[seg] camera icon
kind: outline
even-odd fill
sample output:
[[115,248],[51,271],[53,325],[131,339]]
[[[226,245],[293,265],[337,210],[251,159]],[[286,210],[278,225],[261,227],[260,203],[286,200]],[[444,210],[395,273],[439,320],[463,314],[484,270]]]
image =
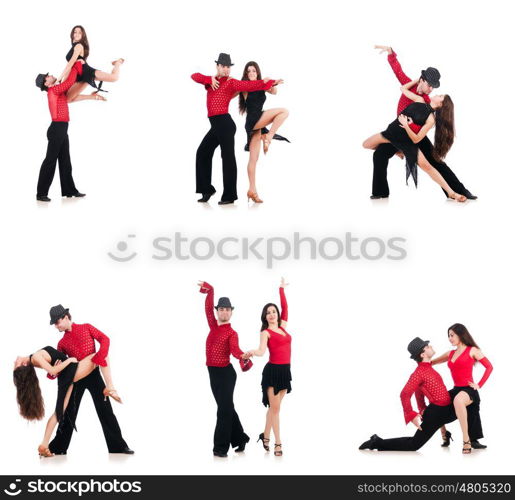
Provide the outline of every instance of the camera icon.
[[15,481],[10,483],[8,487],[8,489],[4,489],[4,493],[10,496],[16,496],[22,492],[21,488],[19,489],[18,489],[20,485],[16,483],[21,483],[21,479],[16,479]]

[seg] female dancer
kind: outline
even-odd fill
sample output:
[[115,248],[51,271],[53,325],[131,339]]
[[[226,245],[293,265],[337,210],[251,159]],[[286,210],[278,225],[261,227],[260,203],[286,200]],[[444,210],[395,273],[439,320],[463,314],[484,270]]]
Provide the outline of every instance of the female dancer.
[[[471,440],[476,441],[483,437],[479,411],[480,401],[478,389],[483,386],[493,370],[493,366],[481,351],[464,325],[457,323],[448,328],[448,338],[450,342],[456,349],[449,351],[432,361],[432,365],[447,362],[455,385],[449,393],[453,402],[456,414],[459,420],[463,435],[463,454],[470,454],[472,449]],[[478,385],[473,380],[473,367],[478,360],[486,369]],[[442,434],[444,441],[443,446],[448,446],[452,434],[443,427]]]
[[[61,422],[69,402],[73,387],[73,383],[89,375],[98,366],[90,360],[96,354],[91,354],[79,362],[73,357],[68,357],[63,353],[50,346],[48,346],[26,357],[18,357],[15,362],[13,376],[17,392],[17,399],[20,415],[29,421],[42,419],[44,415],[44,404],[35,367],[41,368],[47,371],[47,378],[58,378],[58,393],[55,411],[49,419],[47,423],[42,443],[38,446],[38,452],[41,457],[50,457],[54,455],[48,448],[51,436],[58,422]],[[109,396],[121,403],[122,401],[113,387],[109,359],[106,359],[107,366],[100,368],[107,386],[103,392],[105,399]]]
[[[73,102],[85,97],[79,95],[89,84],[97,90],[91,95],[97,95],[97,99],[106,100],[102,97],[96,94],[102,90],[102,82],[114,82],[118,80],[119,76],[120,67],[125,60],[121,58],[112,62],[113,68],[112,73],[107,73],[93,68],[86,62],[89,54],[89,42],[85,31],[82,26],[78,25],[72,28],[70,35],[72,46],[66,56],[67,64],[59,80],[60,83],[66,79],[74,64],[78,59],[83,65],[83,73],[77,78],[77,82],[73,85],[67,93],[68,102]],[[96,81],[100,82],[97,86]]]
[[291,392],[291,373],[290,369],[291,347],[291,335],[286,331],[288,316],[288,307],[284,290],[287,285],[282,277],[280,287],[281,314],[275,304],[269,303],[264,306],[261,316],[262,328],[260,335],[260,348],[247,352],[247,356],[263,356],[268,345],[270,358],[263,371],[261,384],[263,396],[262,401],[265,406],[269,408],[266,414],[265,430],[259,436],[265,450],[269,452],[270,431],[273,430],[276,442],[274,446],[274,455],[279,457],[283,455],[280,434],[279,414],[282,400],[286,393]]
[[[256,165],[259,157],[260,141],[263,140],[263,150],[265,154],[267,153],[272,139],[290,141],[284,137],[276,134],[277,130],[287,118],[289,114],[288,110],[284,108],[274,108],[269,110],[263,111],[263,106],[266,100],[265,91],[245,92],[239,94],[239,107],[241,115],[247,113],[245,127],[247,134],[247,143],[244,150],[250,152],[248,166],[249,188],[247,194],[248,200],[252,199],[256,203],[263,203],[257,193],[255,177]],[[261,72],[259,66],[256,62],[250,61],[245,65],[242,80],[257,80],[261,79]],[[266,92],[272,94],[277,94],[277,85],[284,82],[279,79],[274,86]],[[272,125],[269,131],[265,127],[270,124]]]
[[[398,118],[391,123],[385,131],[374,135],[364,141],[363,147],[367,149],[376,149],[379,144],[386,143],[391,143],[404,154],[406,161],[406,182],[411,174],[417,186],[417,163],[437,183],[446,191],[449,197],[461,202],[466,201],[466,197],[458,194],[453,191],[438,171],[430,164],[419,150],[416,144],[424,138],[432,127],[436,125],[435,135],[434,154],[437,159],[442,160],[452,146],[455,134],[454,127],[454,105],[449,95],[439,95],[431,97],[431,101],[428,105],[422,97],[410,91],[410,88],[418,84],[418,79],[407,83],[401,87],[402,93],[415,102],[405,108]],[[417,134],[410,127],[411,122],[422,127]]]

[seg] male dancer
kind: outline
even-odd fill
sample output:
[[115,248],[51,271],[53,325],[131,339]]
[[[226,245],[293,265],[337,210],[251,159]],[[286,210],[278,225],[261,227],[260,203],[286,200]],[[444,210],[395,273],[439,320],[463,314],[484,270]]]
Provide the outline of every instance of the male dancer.
[[[373,155],[374,168],[372,192],[371,199],[389,198],[389,188],[387,180],[387,171],[389,159],[399,151],[389,142],[378,146]],[[433,146],[427,135],[417,145],[427,160],[442,176],[455,193],[464,195],[468,199],[474,200],[478,197],[471,194],[458,179],[445,162],[435,160],[432,152]],[[429,67],[421,72],[421,76],[416,90],[410,90],[423,97],[426,102],[430,102],[429,94],[436,88],[440,87],[440,74],[436,68]],[[383,46],[374,47],[388,53],[388,61],[397,79],[403,85],[412,81],[403,71],[396,54],[391,47]],[[397,111],[398,116],[413,101],[402,94],[399,101]],[[420,130],[421,126],[414,124],[409,125],[416,133]]]
[[[251,368],[252,363],[240,348],[238,341],[238,334],[232,328],[230,322],[233,308],[228,297],[220,297],[217,306],[214,308],[214,288],[206,282],[199,282],[200,292],[207,294],[205,302],[205,311],[210,331],[206,341],[206,363],[209,373],[211,388],[217,404],[217,421],[214,436],[213,454],[217,457],[226,457],[230,445],[238,452],[243,452],[250,438],[244,431],[234,407],[233,396],[236,380],[236,373],[230,361],[230,354],[239,359],[242,370],[246,371]],[[213,311],[213,307],[217,312],[217,319]]]
[[[406,424],[413,423],[418,429],[414,436],[389,439],[383,439],[375,434],[358,448],[362,450],[367,449],[407,451],[415,451],[422,447],[434,434],[440,427],[457,419],[451,399],[440,375],[431,365],[431,359],[435,353],[429,342],[416,337],[409,343],[408,348],[412,358],[418,363],[417,369],[413,372],[401,393],[401,399]],[[418,406],[418,413],[412,409],[411,398],[414,393]],[[424,396],[428,398],[430,404],[426,407]],[[421,414],[423,419],[420,423]]]
[[[39,74],[36,79],[36,86],[47,93],[48,103],[52,121],[47,131],[48,144],[46,156],[41,166],[39,176],[37,188],[37,201],[50,202],[51,200],[48,196],[48,192],[53,180],[57,161],[59,162],[59,171],[62,196],[71,197],[82,197],[86,195],[79,192],[75,186],[72,174],[72,168],[69,150],[69,139],[67,134],[69,118],[69,113],[66,93],[76,81],[78,75],[82,74],[82,65],[78,60],[72,68],[68,77],[63,83],[57,85],[57,78],[48,74]],[[92,95],[83,98],[99,98]]]
[[221,148],[224,190],[219,205],[233,204],[237,197],[237,168],[234,147],[234,138],[236,130],[236,126],[228,111],[230,100],[241,92],[249,92],[269,89],[283,81],[266,79],[253,81],[242,81],[230,78],[232,62],[229,54],[221,53],[216,61],[216,76],[206,76],[196,72],[191,76],[194,81],[204,85],[207,91],[207,102],[208,116],[211,127],[199,146],[196,156],[196,192],[203,194],[198,202],[207,202],[216,191],[211,183],[212,171],[212,159],[217,146]]
[[[109,400],[104,393],[105,385],[97,367],[91,374],[75,383],[65,415],[58,427],[55,438],[49,444],[50,451],[57,455],[65,455],[71,440],[73,430],[82,397],[86,388],[90,392],[106,441],[109,453],[119,453],[130,454],[134,453],[123,439],[118,422],[114,414]],[[101,366],[106,366],[110,341],[108,337],[90,324],[72,324],[70,311],[59,304],[50,309],[50,324],[55,326],[58,330],[64,333],[56,348],[70,357],[75,357],[79,361],[91,354],[96,353],[91,362]],[[100,349],[96,352],[95,341],[99,342]]]

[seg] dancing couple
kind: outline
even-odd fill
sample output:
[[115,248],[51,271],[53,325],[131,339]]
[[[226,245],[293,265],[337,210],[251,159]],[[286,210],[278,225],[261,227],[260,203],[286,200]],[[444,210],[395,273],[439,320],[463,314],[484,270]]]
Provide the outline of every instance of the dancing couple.
[[220,297],[216,306],[214,306],[214,288],[206,282],[199,282],[200,292],[206,294],[205,311],[210,331],[206,341],[206,359],[211,387],[218,408],[214,439],[213,455],[217,457],[226,457],[230,446],[234,447],[236,452],[243,452],[250,438],[245,432],[234,407],[233,396],[236,380],[236,373],[230,361],[230,355],[238,359],[242,370],[247,372],[252,366],[251,357],[264,355],[268,346],[270,358],[263,371],[261,383],[262,391],[262,401],[267,409],[264,431],[259,436],[265,450],[269,451],[270,434],[273,430],[275,439],[274,456],[282,456],[283,452],[281,443],[279,418],[282,399],[291,391],[291,373],[290,369],[291,347],[291,335],[287,332],[288,306],[284,290],[286,283],[282,278],[280,288],[281,311],[275,303],[266,303],[261,314],[261,331],[259,348],[243,352],[239,346],[238,335],[230,323],[234,307],[228,297]]
[[[70,311],[61,305],[50,308],[50,324],[55,326],[63,335],[56,349],[50,346],[45,347],[28,356],[18,356],[15,362],[13,376],[17,392],[17,399],[20,415],[29,421],[40,420],[44,417],[44,403],[35,368],[46,370],[48,379],[57,379],[58,390],[55,410],[47,422],[43,439],[38,448],[39,457],[48,457],[67,454],[80,404],[85,388],[90,392],[104,433],[109,453],[133,454],[124,439],[108,398],[112,398],[118,402],[122,402],[113,385],[110,364],[108,356],[110,340],[106,335],[91,325],[72,323]],[[58,424],[57,432],[50,442],[54,430]],[[100,349],[96,352],[95,341],[99,343]]]
[[[121,59],[112,62],[113,70],[109,73],[98,70],[90,66],[87,62],[89,51],[89,45],[86,33],[82,26],[75,26],[72,30],[70,35],[72,46],[66,56],[67,64],[59,79],[48,73],[38,75],[35,82],[37,87],[47,92],[48,102],[52,122],[47,131],[48,146],[46,156],[41,166],[38,180],[36,200],[43,202],[51,202],[48,193],[54,177],[57,161],[59,165],[59,171],[61,187],[61,193],[63,197],[84,197],[85,193],[80,193],[74,184],[69,148],[68,128],[69,116],[68,103],[86,100],[99,100],[107,100],[97,92],[101,91],[102,82],[116,82],[119,77],[120,67],[125,60]],[[91,95],[82,95],[81,92],[89,85],[96,89]]]
[[[262,202],[257,193],[255,174],[261,141],[265,155],[268,152],[272,139],[288,140],[275,133],[289,115],[285,108],[274,108],[263,112],[263,106],[266,99],[265,92],[277,94],[277,85],[282,84],[283,80],[262,79],[259,65],[253,61],[246,64],[241,81],[230,77],[232,62],[229,54],[221,53],[216,62],[216,76],[208,76],[196,73],[191,76],[194,81],[203,85],[207,92],[207,103],[208,117],[211,127],[196,152],[196,192],[203,195],[198,201],[202,203],[207,202],[216,191],[211,182],[212,174],[212,161],[215,150],[219,145],[221,150],[224,190],[219,205],[233,204],[237,198],[237,167],[234,146],[236,126],[228,111],[229,103],[235,96],[240,96],[239,107],[241,114],[247,113],[245,128],[247,132],[247,144],[246,148],[249,152],[248,173],[249,179],[248,200],[252,199],[256,203]],[[271,124],[270,130],[265,128]]]
[[[440,86],[440,73],[436,68],[430,67],[422,71],[418,79],[412,80],[403,71],[392,48],[385,46],[375,46],[375,48],[388,53],[388,61],[401,85],[402,94],[397,107],[397,118],[382,132],[374,135],[364,141],[363,148],[375,150],[373,155],[374,165],[373,185],[371,199],[389,198],[389,188],[387,180],[388,160],[396,154],[406,159],[406,183],[412,175],[416,187],[417,185],[417,166],[427,173],[435,182],[441,186],[446,196],[460,202],[477,198],[468,191],[443,160],[453,144],[455,135],[454,118],[454,105],[449,95],[430,96],[432,91]],[[435,126],[435,142],[434,147],[426,134]]]
[[[458,419],[461,427],[463,438],[462,454],[470,454],[473,449],[482,449],[487,447],[478,441],[483,435],[479,411],[480,403],[479,389],[483,387],[494,367],[481,351],[464,325],[457,323],[448,328],[448,339],[455,349],[447,352],[433,361],[434,351],[429,342],[416,337],[408,345],[409,356],[416,361],[418,365],[400,394],[406,424],[411,423],[418,429],[413,436],[388,439],[383,439],[375,434],[360,446],[360,450],[368,449],[406,451],[417,451],[440,429],[443,437],[443,447],[448,447],[452,438],[445,425]],[[433,365],[447,361],[454,383],[454,388],[449,391],[445,388],[441,375],[433,368]],[[482,363],[486,371],[477,385],[473,378],[473,367],[476,362]],[[414,411],[411,405],[411,398],[415,394],[419,412]],[[425,398],[430,401],[426,407]]]

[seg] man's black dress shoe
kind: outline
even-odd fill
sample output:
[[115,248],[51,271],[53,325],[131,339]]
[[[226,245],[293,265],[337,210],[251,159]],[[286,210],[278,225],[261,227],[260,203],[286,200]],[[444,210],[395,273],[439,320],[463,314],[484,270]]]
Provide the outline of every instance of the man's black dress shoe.
[[472,440],[471,443],[472,448],[475,449],[486,449],[487,447],[488,446],[481,443],[477,440]]
[[222,201],[222,200],[218,202],[218,205],[224,205],[233,204],[234,202],[234,200],[228,200]]
[[379,199],[386,199],[390,196],[388,195],[383,196],[381,195],[372,195],[371,194],[370,199],[374,200]]
[[235,452],[239,453],[244,451],[247,443],[251,440],[250,439],[248,435],[245,435],[243,442],[234,450]]
[[127,454],[131,455],[135,453],[135,452],[128,447],[127,447],[122,450],[117,452],[109,452],[112,453]]
[[205,203],[208,202],[212,195],[213,194],[202,194],[202,197],[200,199],[196,200],[201,203]]
[[368,449],[372,450],[376,448],[377,446],[377,441],[381,438],[375,434],[371,436],[369,440],[363,443],[359,448],[359,450],[363,450]]
[[463,193],[463,194],[467,199],[472,200],[476,200],[478,197],[474,195],[469,191],[465,189]]
[[37,201],[48,202],[52,201],[51,200],[48,196],[43,196],[37,195]]
[[216,457],[223,458],[227,458],[227,453],[223,453],[214,451],[213,454]]
[[78,197],[85,197],[86,195],[86,194],[78,192],[77,193],[70,195],[66,195],[67,198]]

